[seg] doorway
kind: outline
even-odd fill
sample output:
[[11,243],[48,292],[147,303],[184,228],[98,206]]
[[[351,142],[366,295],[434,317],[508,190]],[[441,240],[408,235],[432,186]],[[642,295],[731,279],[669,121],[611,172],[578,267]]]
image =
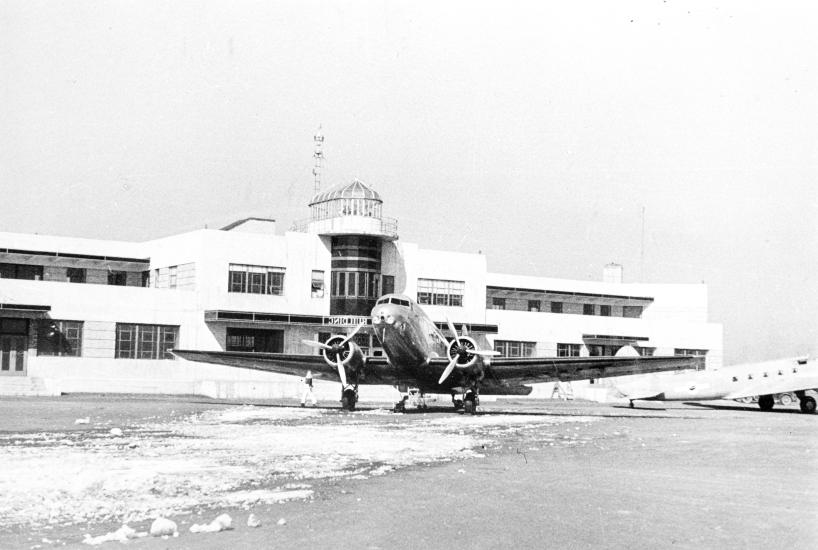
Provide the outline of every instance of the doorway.
[[6,318],[0,318],[0,375],[11,375],[26,376],[26,365],[28,342],[28,319]]

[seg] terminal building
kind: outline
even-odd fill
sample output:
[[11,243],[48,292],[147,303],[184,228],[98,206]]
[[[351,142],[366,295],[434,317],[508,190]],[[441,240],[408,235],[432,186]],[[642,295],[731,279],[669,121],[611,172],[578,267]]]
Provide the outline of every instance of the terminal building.
[[[245,218],[218,230],[203,229],[143,242],[129,242],[0,232],[0,395],[54,395],[77,392],[196,394],[225,398],[294,398],[300,393],[299,380],[290,376],[178,360],[168,351],[174,348],[237,351],[317,353],[301,342],[347,333],[366,319],[380,294],[399,292],[414,298],[442,329],[448,317],[459,327],[464,325],[477,342],[506,356],[567,356],[612,355],[625,345],[644,355],[705,355],[708,369],[722,364],[722,326],[707,321],[707,290],[704,284],[624,284],[621,265],[601,266],[598,282],[489,273],[485,255],[423,248],[398,240],[398,221],[383,216],[380,194],[357,179],[316,194],[310,202],[310,217],[278,235],[274,219]],[[574,396],[604,400],[608,392],[604,382],[574,383]],[[367,355],[382,354],[371,331],[363,328],[355,339]],[[393,389],[361,387],[361,399],[392,399],[397,395]],[[338,400],[338,384],[318,383],[319,398]],[[532,395],[551,397],[553,384],[543,384]]]

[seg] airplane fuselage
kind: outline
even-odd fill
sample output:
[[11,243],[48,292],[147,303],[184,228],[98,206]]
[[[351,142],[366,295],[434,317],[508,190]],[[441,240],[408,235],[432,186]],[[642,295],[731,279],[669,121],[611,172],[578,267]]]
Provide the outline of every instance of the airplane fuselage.
[[440,331],[427,315],[406,296],[392,294],[381,297],[372,311],[372,323],[374,332],[390,362],[394,365],[406,368],[416,368],[426,364],[432,357],[442,357],[446,355],[447,341]]
[[729,398],[747,386],[775,387],[782,383],[787,384],[791,382],[797,385],[799,379],[815,372],[815,361],[800,363],[797,358],[793,358],[724,367],[720,369],[700,371],[682,371],[675,373],[663,373],[641,376],[638,380],[617,384],[618,391],[630,399],[638,399],[668,401],[695,400],[712,400]]

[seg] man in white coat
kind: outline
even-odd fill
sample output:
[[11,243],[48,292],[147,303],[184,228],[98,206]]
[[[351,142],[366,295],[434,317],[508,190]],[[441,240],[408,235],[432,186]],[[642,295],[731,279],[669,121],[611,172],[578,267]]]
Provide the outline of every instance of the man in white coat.
[[301,399],[301,407],[305,407],[307,398],[309,396],[312,406],[316,406],[317,400],[313,392],[313,379],[311,371],[307,371],[307,372],[303,380],[303,389]]

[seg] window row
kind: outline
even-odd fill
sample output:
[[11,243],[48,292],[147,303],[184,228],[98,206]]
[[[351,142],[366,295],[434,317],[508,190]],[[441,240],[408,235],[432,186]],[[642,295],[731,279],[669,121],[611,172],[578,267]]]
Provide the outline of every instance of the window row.
[[382,277],[379,273],[359,271],[332,271],[331,297],[362,298],[375,299],[381,295],[384,284]]
[[116,323],[116,337],[115,358],[144,359],[174,359],[170,351],[177,345],[179,326],[120,323]]
[[[61,268],[57,267],[52,268],[47,275],[44,271],[44,266],[40,265],[17,264],[11,263],[0,263],[0,278],[27,280],[46,280],[76,283],[87,283],[106,284],[116,286],[126,286],[128,282],[128,271],[103,269],[90,270],[86,268],[76,267]],[[132,286],[148,286],[150,271],[137,272],[132,282]]]
[[417,285],[417,304],[436,305],[462,307],[464,290],[465,285],[464,281],[427,279],[419,278]]
[[283,290],[285,269],[280,267],[262,266],[235,264],[229,264],[229,292],[274,295],[283,295]]
[[641,318],[643,306],[622,306],[621,310],[613,310],[612,306],[607,304],[596,304],[567,302],[532,300],[523,300],[500,297],[491,297],[488,307],[495,310],[511,310],[535,312],[568,313],[580,314],[579,306],[581,306],[581,314],[586,315],[611,316],[619,316],[629,318]]
[[495,340],[494,345],[494,350],[500,353],[504,357],[534,357],[536,347],[535,342],[499,340]]
[[708,351],[709,350],[703,349],[677,348],[675,348],[674,355],[679,356],[706,356]]
[[315,221],[332,217],[352,215],[381,218],[382,204],[378,201],[370,199],[354,198],[347,199],[337,199],[319,203],[312,206],[312,216]]
[[[174,359],[170,351],[177,345],[179,326],[124,323],[117,323],[115,331],[116,336],[114,358],[146,359]],[[82,356],[83,321],[43,319],[37,322],[37,354],[41,356]]]

